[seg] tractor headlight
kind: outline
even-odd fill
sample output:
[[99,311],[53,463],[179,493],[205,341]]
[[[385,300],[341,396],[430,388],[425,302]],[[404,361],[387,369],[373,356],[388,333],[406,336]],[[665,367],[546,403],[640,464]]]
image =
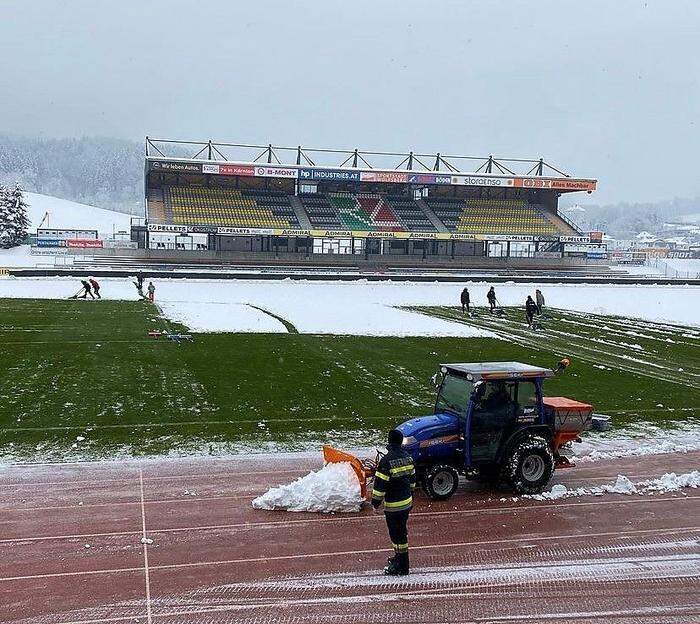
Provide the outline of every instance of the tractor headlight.
[[411,436],[406,436],[408,437],[404,437],[404,439],[402,443],[402,446],[411,446],[418,443],[415,437]]

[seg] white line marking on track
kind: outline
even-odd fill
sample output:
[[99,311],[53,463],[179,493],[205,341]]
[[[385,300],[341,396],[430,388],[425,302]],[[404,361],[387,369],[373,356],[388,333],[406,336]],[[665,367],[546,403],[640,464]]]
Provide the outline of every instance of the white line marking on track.
[[151,624],[152,620],[151,604],[150,583],[150,576],[148,558],[148,549],[146,524],[145,503],[143,473],[140,469],[139,474],[140,497],[141,503],[142,535],[142,541],[144,561],[145,582],[147,617],[148,624]]
[[[298,469],[291,469],[249,472],[224,472],[175,475],[150,476],[144,476],[144,482],[202,478],[229,477],[233,479],[243,476],[270,475],[285,474],[304,474],[310,468],[300,468]],[[8,483],[0,483],[0,487],[36,487],[50,485],[70,486],[83,484],[90,487],[97,483],[123,483],[125,478],[111,478],[109,479],[83,479],[75,480],[35,482],[24,482],[20,481]],[[135,467],[126,477],[137,473],[136,471],[142,469]]]
[[[521,512],[528,513],[541,510],[550,511],[554,509],[630,504],[659,503],[673,501],[700,501],[700,496],[687,495],[680,497],[646,498],[602,500],[572,503],[548,501],[538,501],[528,505],[479,509],[439,511],[413,511],[411,518],[463,515],[469,516],[476,515],[508,513],[509,514]],[[383,521],[382,517],[371,514],[364,514],[344,517],[337,516],[329,517],[314,517],[292,520],[261,522],[246,522],[227,524],[164,528],[152,528],[150,533],[172,533],[213,530],[233,530],[238,529],[273,528],[277,526],[304,525],[326,523],[338,523],[358,521]],[[91,537],[108,537],[135,534],[135,531],[117,531],[111,532],[80,534],[70,534],[0,539],[0,543],[28,542],[73,539],[79,539]]]
[[[412,546],[411,550],[434,550],[447,548],[452,549],[456,548],[515,543],[535,543],[578,539],[651,534],[662,535],[677,533],[684,535],[700,532],[700,527],[678,527],[663,529],[643,529],[532,537],[505,538],[499,539]],[[295,554],[291,555],[268,556],[225,560],[191,562],[150,566],[149,570],[164,570],[183,569],[199,567],[241,564],[262,563],[275,561],[312,559],[345,556],[362,555],[386,552],[387,547],[356,550]],[[7,577],[0,577],[0,582],[52,578],[89,576],[143,571],[143,567],[132,567],[68,572],[63,572]]]

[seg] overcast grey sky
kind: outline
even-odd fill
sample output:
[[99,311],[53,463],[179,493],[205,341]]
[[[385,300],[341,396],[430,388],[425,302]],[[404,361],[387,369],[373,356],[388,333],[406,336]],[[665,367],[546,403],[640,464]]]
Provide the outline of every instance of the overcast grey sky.
[[700,0],[460,1],[352,1],[116,0],[0,0],[0,132],[55,137],[102,135],[142,140],[144,135],[243,142],[384,149],[510,156],[543,156],[576,175],[599,177],[600,191],[585,201],[647,200],[699,195],[698,152],[700,145]]

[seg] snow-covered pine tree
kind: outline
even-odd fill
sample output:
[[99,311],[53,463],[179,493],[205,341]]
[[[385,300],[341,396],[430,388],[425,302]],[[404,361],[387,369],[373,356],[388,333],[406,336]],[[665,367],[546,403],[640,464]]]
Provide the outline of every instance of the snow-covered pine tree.
[[9,248],[20,245],[26,238],[29,225],[29,220],[27,212],[28,205],[24,199],[23,192],[18,183],[13,189],[6,188],[0,191],[0,247]]
[[7,199],[7,190],[4,185],[0,184],[0,248],[4,248],[3,242],[4,240],[5,226],[9,221],[9,202]]

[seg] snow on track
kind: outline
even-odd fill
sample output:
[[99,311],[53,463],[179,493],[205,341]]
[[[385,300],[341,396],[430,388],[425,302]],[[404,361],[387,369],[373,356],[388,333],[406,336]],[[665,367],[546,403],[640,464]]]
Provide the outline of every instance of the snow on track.
[[[564,498],[587,496],[601,496],[607,493],[630,495],[645,495],[664,494],[681,490],[685,488],[700,488],[700,471],[696,470],[691,472],[678,475],[674,473],[667,473],[658,478],[641,481],[634,483],[627,477],[619,474],[614,484],[605,484],[601,486],[585,487],[570,489],[561,484],[554,485],[550,490],[539,494],[522,496],[525,498],[531,498],[537,500],[553,500]],[[512,500],[503,497],[502,501]]]

